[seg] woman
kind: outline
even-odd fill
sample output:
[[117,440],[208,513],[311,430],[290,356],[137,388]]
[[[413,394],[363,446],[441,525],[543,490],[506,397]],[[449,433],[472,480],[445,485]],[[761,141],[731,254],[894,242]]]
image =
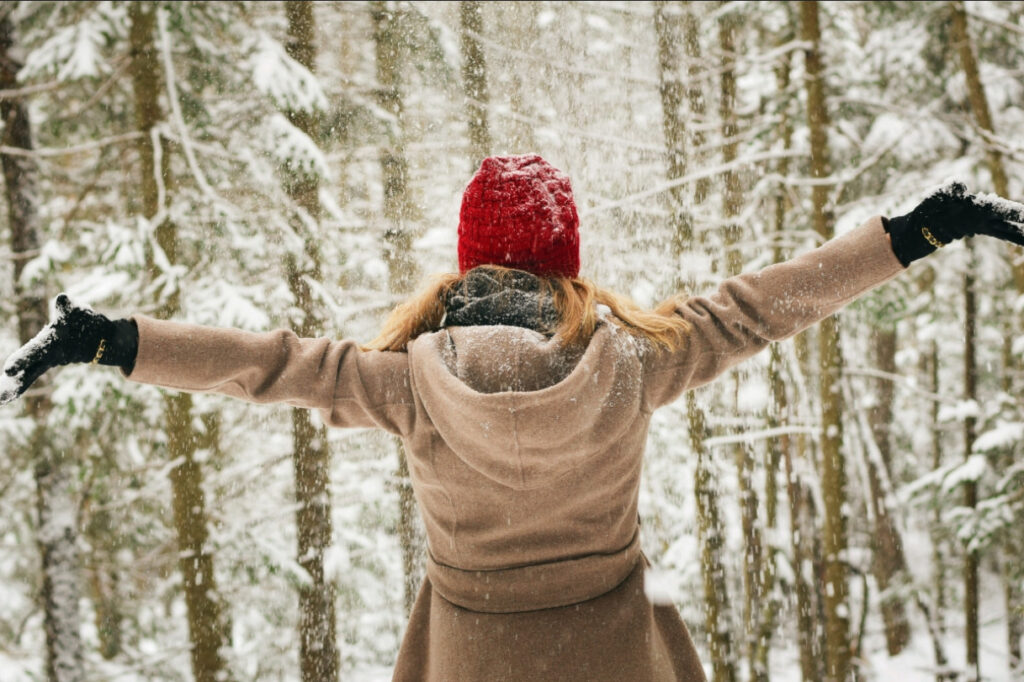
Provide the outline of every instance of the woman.
[[318,409],[331,427],[378,427],[402,437],[428,538],[428,566],[397,661],[395,680],[703,680],[704,674],[686,628],[673,606],[651,604],[643,592],[644,559],[639,544],[637,504],[642,454],[651,413],[763,348],[800,331],[901,272],[910,262],[955,239],[979,232],[1023,244],[1024,206],[970,195],[957,183],[937,191],[906,216],[873,219],[856,229],[788,262],[726,280],[710,298],[672,299],[651,313],[579,278],[578,219],[568,178],[537,156],[486,158],[464,192],[459,228],[459,274],[442,277],[393,313],[369,351],[350,341],[298,338],[288,330],[260,334],[160,321],[141,316],[113,321],[58,296],[56,320],[7,362],[0,400],[14,399],[48,368],[73,361],[120,366],[129,379],[177,390],[217,392],[255,402],[278,402]]

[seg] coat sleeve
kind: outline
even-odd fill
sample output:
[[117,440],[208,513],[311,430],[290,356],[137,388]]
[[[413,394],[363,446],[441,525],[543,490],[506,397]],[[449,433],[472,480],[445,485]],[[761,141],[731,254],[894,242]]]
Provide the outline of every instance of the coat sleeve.
[[318,409],[327,425],[342,427],[378,427],[399,435],[410,432],[415,412],[406,353],[362,350],[351,340],[334,341],[324,338],[300,338],[288,329],[259,333],[158,320],[138,315],[133,318],[139,329],[139,347],[134,370],[127,376],[130,380],[182,391],[217,393],[256,403],[284,403],[292,406]]
[[686,391],[708,383],[723,372],[767,346],[769,342],[786,339],[830,315],[871,289],[889,280],[904,269],[894,255],[880,217],[875,217],[859,227],[791,260],[770,266],[757,272],[739,275],[725,280],[710,297],[692,297],[677,307],[676,312],[690,324],[685,346],[676,352],[649,352],[644,362],[644,396],[647,407],[652,410],[673,401]]

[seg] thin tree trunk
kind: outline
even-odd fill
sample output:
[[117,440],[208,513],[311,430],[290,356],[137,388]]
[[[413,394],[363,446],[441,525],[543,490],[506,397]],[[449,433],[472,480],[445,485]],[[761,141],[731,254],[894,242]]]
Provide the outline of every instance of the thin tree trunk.
[[[737,470],[741,524],[744,538],[743,571],[744,598],[743,603],[744,649],[749,665],[749,678],[758,682],[766,682],[768,675],[767,666],[758,665],[758,642],[763,636],[760,626],[766,599],[763,540],[759,516],[759,499],[753,482],[755,461],[751,447],[739,442],[732,448]],[[736,111],[735,38],[736,16],[726,10],[718,19],[718,38],[721,68],[719,84],[719,114],[723,141],[722,162],[728,165],[737,158],[739,145],[737,138],[739,130]],[[723,212],[726,222],[724,231],[725,249],[725,275],[729,277],[740,274],[743,264],[739,246],[742,231],[736,220],[742,206],[743,196],[738,172],[730,170],[723,174]],[[742,377],[742,370],[734,370],[733,404],[737,405],[738,392]],[[728,3],[723,2],[720,7],[725,10]]]
[[691,390],[686,396],[691,448],[697,458],[694,487],[698,520],[698,537],[701,549],[701,569],[705,601],[704,606],[705,626],[712,664],[711,682],[733,682],[738,679],[730,625],[728,589],[725,573],[725,561],[723,547],[725,539],[724,526],[721,516],[716,477],[704,444],[707,433],[705,414],[696,403],[695,395]]
[[[776,560],[780,549],[770,538],[777,537],[778,509],[778,476],[784,450],[788,451],[791,446],[789,436],[768,441],[763,461],[765,469],[765,517],[764,526],[767,531],[767,538],[763,543],[763,555],[760,574],[762,579],[761,592],[762,599],[759,618],[754,624],[753,651],[751,655],[752,679],[758,682],[767,682],[770,678],[770,654],[780,607],[779,592],[777,588]],[[773,405],[766,413],[766,424],[769,429],[790,423],[786,395],[779,399],[775,398],[779,389],[785,391],[784,386],[772,386],[775,382],[781,380],[781,356],[776,343],[770,349],[768,376]]]
[[[942,550],[942,540],[937,533],[933,531],[933,541],[932,560],[934,573],[933,582],[936,631],[940,634],[945,634],[946,585],[945,574],[945,554]],[[931,469],[937,471],[942,465],[942,441],[939,432],[939,405],[937,401],[932,401],[929,412],[931,432]],[[933,339],[929,345],[929,386],[933,394],[938,395],[940,390],[939,375],[939,354],[937,341]],[[943,504],[940,499],[935,499],[932,504],[932,524],[935,529],[941,528]]]
[[[378,90],[378,104],[394,117],[395,125],[390,131],[388,142],[380,151],[383,187],[383,212],[387,225],[384,236],[384,256],[389,269],[389,286],[394,293],[408,293],[413,287],[417,271],[411,257],[413,234],[406,223],[410,215],[411,202],[408,189],[408,164],[404,151],[401,124],[403,105],[401,86],[401,37],[398,32],[396,11],[389,2],[377,0],[370,4],[374,28]],[[411,611],[422,577],[426,542],[418,519],[405,448],[397,437],[395,443],[398,460],[396,475],[399,497],[399,540],[402,551],[404,575],[404,607],[407,614]]]
[[[895,394],[893,382],[888,379],[876,379],[874,388],[876,403],[869,412],[872,435],[877,445],[887,471],[891,472],[891,427]],[[897,336],[895,324],[885,323],[872,330],[874,361],[876,368],[891,375],[897,371],[896,362]]]
[[[1000,196],[1009,197],[1009,183],[1000,148],[988,139],[996,134],[987,97],[970,36],[965,6],[962,1],[958,0],[950,3],[951,14],[950,31],[965,77],[970,104],[976,123],[986,138],[986,158],[994,189]],[[1021,580],[1019,575],[1006,577],[1007,634],[1011,665],[1015,669],[1021,669],[1021,638],[1024,633],[1024,590],[1013,586]],[[1006,244],[1005,248],[1010,262],[1015,288],[1018,295],[1024,294],[1024,259],[1020,248]],[[1019,321],[1016,315],[1006,315],[1004,337],[1008,341],[1019,334]],[[1019,369],[1019,362],[1012,353],[1005,353],[1004,375],[1008,381]],[[1024,558],[1020,554],[1021,548],[1011,545],[1005,548],[1015,559],[1008,564],[1015,564]]]
[[[517,70],[510,72],[507,89],[509,104],[512,112],[516,115],[507,123],[506,136],[508,149],[525,151],[537,148],[535,125],[530,121],[537,116],[533,105],[535,98],[535,75],[529,70]],[[496,24],[501,26],[504,44],[515,50],[527,53],[531,51],[539,38],[538,17],[541,10],[540,2],[532,1],[493,4],[498,7]]]
[[182,462],[170,471],[174,520],[179,550],[179,567],[182,573],[188,614],[193,674],[197,682],[219,682],[226,679],[227,670],[220,649],[229,643],[228,632],[217,593],[212,554],[209,548],[208,520],[205,510],[205,497],[202,486],[203,478],[201,466],[195,459],[197,435],[191,428],[191,414],[192,402],[188,394],[171,394],[164,397],[165,424],[168,454],[172,460],[180,458]]
[[[86,495],[81,506],[88,509],[87,522],[81,531],[90,549],[86,563],[86,578],[89,597],[94,607],[94,623],[98,640],[98,650],[103,659],[112,660],[121,654],[123,649],[124,617],[122,594],[123,577],[116,558],[119,552],[131,544],[117,525],[117,520],[110,509],[117,496],[118,485],[117,466],[112,457],[104,457],[92,463],[90,478],[85,484]],[[76,440],[75,448],[84,447],[91,435],[80,434]],[[92,485],[96,479],[110,479],[114,484]]]
[[[830,317],[819,325],[819,358],[820,374],[822,482],[824,502],[824,535],[823,539],[825,582],[826,679],[832,682],[846,682],[851,673],[851,657],[847,568],[844,562],[847,548],[846,511],[847,504],[845,458],[842,450],[843,406],[840,388],[842,368],[839,325],[835,317]],[[818,2],[814,1],[800,3],[802,39],[811,45],[805,51],[805,71],[811,156],[811,173],[814,178],[829,177],[830,169],[827,133],[828,119],[825,97]],[[824,241],[833,237],[832,218],[829,209],[829,186],[817,184],[812,187],[812,221],[815,230]]]
[[112,660],[122,652],[122,627],[123,615],[118,594],[118,586],[120,582],[120,575],[116,568],[105,564],[113,559],[105,555],[101,561],[90,562],[89,593],[94,605],[96,634],[99,640],[99,653],[104,659]]
[[[689,139],[693,149],[701,149],[706,141],[702,128],[706,117],[705,93],[701,81],[706,69],[701,60],[700,35],[700,22],[696,12],[696,3],[686,2],[682,18],[683,26],[683,39],[687,60],[687,80],[685,91],[693,124],[689,133]],[[710,190],[710,178],[700,178],[694,184],[694,201],[698,204],[703,203]]]
[[[769,440],[766,462],[766,481],[765,488],[767,527],[773,530],[777,525],[778,475],[780,466],[785,466],[790,517],[790,537],[794,565],[801,566],[804,562],[799,553],[799,535],[796,531],[801,511],[799,503],[799,487],[788,477],[793,470],[792,462],[794,442],[788,434]],[[792,412],[784,378],[782,354],[778,343],[772,343],[769,349],[768,382],[771,399],[767,421],[768,429],[788,426],[792,420]],[[775,558],[773,553],[782,549],[773,547],[765,562],[766,586],[770,599],[760,625],[755,660],[757,667],[762,670],[768,670],[770,646],[779,607],[778,600],[775,596]],[[773,203],[773,228],[776,245],[773,250],[773,262],[778,263],[783,260],[783,253],[778,244],[784,233],[786,218],[790,205],[784,186],[777,187]],[[803,679],[809,681],[814,658],[809,629],[798,628],[798,638]],[[795,570],[794,575],[798,620],[813,613],[808,605],[809,591],[800,570]],[[790,82],[790,58],[787,52],[780,60],[775,69],[777,92],[784,97]],[[792,143],[792,119],[784,108],[779,126],[783,151],[789,151]],[[780,178],[789,174],[789,159],[784,157],[777,161],[776,170]],[[780,36],[778,40],[788,42],[792,36]]]
[[487,68],[484,52],[479,38],[483,33],[483,3],[478,0],[469,0],[459,3],[463,85],[467,100],[468,125],[471,162],[471,171],[475,171],[481,160],[490,155],[492,143],[488,125],[488,107],[489,99],[487,81]]
[[1024,667],[1024,660],[1022,660],[1022,638],[1024,638],[1024,587],[1022,587],[1022,569],[1015,557],[1021,556],[1022,552],[1019,537],[1006,543],[1008,547],[1004,550],[1005,555],[1001,558],[1000,567],[1004,593],[1004,604],[1006,611],[1008,623],[1008,664],[1012,673],[1019,676]]
[[[329,456],[325,426],[313,424],[309,410],[292,408],[293,460],[296,499],[297,561],[307,572],[310,580],[299,585],[300,672],[305,682],[338,680],[340,659],[336,633],[335,587],[324,575],[324,553],[332,541]],[[316,233],[309,227],[319,222],[321,210],[319,197],[320,181],[316,175],[286,168],[282,170],[286,190],[297,208],[291,226],[302,238],[304,247],[302,253],[289,253],[286,260],[288,284],[299,316],[290,322],[300,336],[309,337],[324,333],[323,326],[309,282],[321,280],[321,259]],[[316,24],[311,1],[284,3],[288,29],[287,53],[313,73],[316,67]],[[291,110],[286,112],[289,120],[312,140],[318,140],[319,115],[317,111]]]
[[[958,54],[965,77],[971,108],[978,126],[986,136],[994,136],[996,132],[994,127],[987,97],[970,36],[965,6],[962,0],[950,1],[950,37]],[[1008,180],[1000,149],[986,139],[986,155],[994,189],[1001,196],[1009,196]],[[1024,289],[1024,285],[1020,285],[1018,291]]]
[[[691,447],[697,458],[695,469],[695,491],[698,521],[698,539],[701,549],[701,569],[704,591],[704,619],[712,666],[712,682],[733,682],[737,678],[723,549],[724,532],[715,473],[704,444],[707,433],[705,416],[691,391],[687,396],[687,416]],[[658,47],[659,83],[666,153],[666,175],[669,180],[685,175],[687,163],[686,129],[682,115],[684,92],[679,72],[681,66],[676,48],[680,35],[679,19],[684,6],[676,2],[655,2],[654,27]],[[674,263],[688,249],[695,248],[691,217],[688,211],[684,188],[678,186],[670,191],[670,213],[671,241]],[[680,272],[674,284],[677,291],[683,288],[683,276]],[[690,48],[699,53],[699,45]]]
[[[802,679],[807,682],[817,679],[814,612],[811,602],[811,590],[801,568],[811,562],[804,550],[806,543],[801,542],[802,490],[793,465],[795,440],[785,435],[771,441],[769,452],[768,480],[774,482],[779,465],[784,465],[790,522],[790,538],[793,561],[797,617],[797,636],[799,645]],[[769,386],[772,399],[772,411],[768,427],[783,426],[790,423],[792,411],[786,389],[786,383],[782,373],[782,356],[778,343],[770,346],[769,373]],[[776,239],[782,238],[790,204],[785,187],[779,186],[774,201],[774,231]],[[777,92],[784,97],[790,85],[790,58],[787,52],[776,67]],[[788,151],[792,145],[792,121],[788,111],[784,110],[780,126],[783,149]],[[769,527],[775,527],[775,515],[772,511],[775,494],[773,484],[766,492],[769,509]],[[776,169],[779,177],[786,177],[789,171],[789,159],[785,157],[778,160]],[[772,259],[777,263],[783,260],[782,250],[776,245]],[[762,656],[767,668],[767,650]],[[784,36],[779,39],[787,42],[792,36]],[[775,563],[770,561],[767,566],[773,567]]]
[[[1004,590],[1004,604],[1007,620],[1007,629],[1009,666],[1012,673],[1019,675],[1024,672],[1024,656],[1022,656],[1022,639],[1024,639],[1024,567],[1021,560],[1024,556],[1024,540],[1020,533],[1007,533],[1003,538],[999,564]],[[1003,360],[1003,374],[1001,380],[1001,387],[1004,395],[1014,395],[1014,377],[1017,363],[1012,351],[1014,336],[1008,335],[1004,338],[1002,350]],[[1000,470],[1006,470],[1014,464],[1012,447],[1000,457]]]
[[[74,476],[71,460],[51,443],[47,422],[51,407],[48,394],[28,396],[24,399],[25,413],[34,423],[30,441],[36,487],[37,542],[41,557],[42,589],[41,593],[46,645],[46,677],[52,682],[80,682],[84,677],[80,611],[80,558],[78,552],[76,518],[77,506],[72,494]],[[30,254],[38,251],[41,244],[36,188],[38,169],[34,157],[0,154],[7,200],[11,251],[14,257],[13,286],[20,344],[28,343],[47,323],[47,303],[42,291],[25,290],[21,276]],[[27,102],[23,99],[0,98],[0,114],[4,124],[2,142],[4,146],[27,150],[33,149],[32,131]],[[0,11],[0,90],[18,89],[17,74],[22,65],[11,15],[12,7]],[[33,388],[44,388],[47,382],[40,379]]]
[[[168,460],[181,462],[170,471],[175,525],[190,633],[192,671],[197,682],[222,682],[229,674],[220,650],[229,642],[228,629],[217,593],[212,557],[208,541],[208,521],[202,484],[202,469],[195,459],[197,436],[192,427],[190,394],[170,393],[164,395],[164,413]],[[149,3],[133,2],[129,6],[129,38],[132,56],[131,73],[137,130],[143,133],[137,146],[141,164],[139,179],[143,216],[153,220],[162,211],[160,185],[170,185],[168,153],[156,148],[151,133],[163,116],[159,100],[162,80],[154,37],[158,7]],[[155,227],[157,242],[171,264],[178,264],[176,226],[166,217]],[[159,311],[161,317],[171,317],[179,311],[178,292],[170,292]],[[148,254],[149,266],[154,258]]]
[[[937,491],[931,502],[930,538],[932,547],[930,557],[932,571],[931,582],[931,600],[927,600],[919,593],[916,598],[916,603],[924,615],[929,634],[931,638],[936,671],[935,682],[949,682],[957,678],[957,674],[951,671],[943,642],[945,631],[944,613],[946,608],[945,560],[942,514],[946,496]],[[934,395],[940,395],[938,345],[934,337],[927,345],[920,362],[920,371],[925,377],[925,386]],[[942,437],[939,432],[939,403],[933,399],[928,406],[926,418],[930,433],[930,467],[933,472],[942,466]],[[919,281],[920,291],[928,295],[933,306],[938,302],[934,289],[935,275],[934,269],[923,269]]]
[[[662,113],[662,129],[666,150],[666,176],[670,179],[681,177],[685,174],[686,163],[687,135],[681,107],[684,100],[684,88],[680,73],[681,63],[677,47],[680,38],[679,21],[682,11],[682,4],[669,0],[654,2],[654,22],[657,44],[659,91]],[[693,228],[690,213],[686,209],[686,191],[684,186],[671,187],[668,193],[670,204],[670,227],[674,252],[678,254],[693,247]]]
[[792,545],[797,612],[797,633],[800,649],[801,679],[805,682],[820,680],[820,651],[817,622],[817,609],[811,584],[814,579],[813,570],[811,575],[806,575],[806,570],[813,565],[813,550],[810,545],[815,530],[813,520],[808,514],[807,493],[794,465],[796,458],[788,447],[783,451],[790,515],[790,536]]
[[870,458],[866,460],[875,530],[872,540],[873,550],[872,570],[881,592],[880,599],[888,652],[892,657],[903,650],[909,642],[910,632],[902,597],[885,593],[898,585],[906,569],[902,546],[902,541],[887,503],[888,493],[883,481],[889,479]]
[[[718,36],[721,55],[721,69],[719,97],[719,114],[721,122],[722,148],[722,162],[727,166],[737,159],[739,147],[738,136],[739,130],[735,108],[736,92],[735,57],[735,37],[736,17],[730,12],[725,12],[718,20]],[[728,170],[723,175],[723,207],[726,224],[724,231],[726,254],[726,275],[731,277],[740,273],[743,265],[739,247],[741,228],[735,219],[742,207],[744,198],[739,173],[735,170]],[[724,2],[720,4],[724,8],[729,4]]]
[[[744,542],[743,567],[745,652],[749,663],[749,679],[763,682],[768,679],[768,670],[765,661],[759,659],[759,641],[763,639],[764,633],[760,628],[767,599],[763,550],[763,542],[758,511],[759,500],[753,482],[754,458],[750,446],[741,443],[734,447],[734,457],[736,462],[740,496],[739,502]],[[742,375],[737,371],[734,375],[738,392]],[[760,654],[762,658],[766,657],[767,650]],[[733,392],[734,402],[737,393]]]
[[[980,553],[968,546],[965,550],[965,557],[963,573],[964,584],[965,633],[967,673],[968,680],[981,680],[979,653],[979,575]],[[975,294],[974,266],[975,262],[972,239],[966,239],[971,256],[964,277],[964,329],[965,343],[963,376],[965,401],[977,401],[977,372],[976,349],[977,334],[976,330],[977,308]],[[976,419],[969,415],[964,421],[963,431],[965,460],[971,456],[976,435]],[[964,506],[971,510],[977,506],[978,494],[976,481],[967,481],[964,486]]]
[[[869,456],[866,461],[875,531],[872,539],[873,553],[872,571],[878,585],[888,653],[893,656],[901,652],[909,642],[910,632],[903,597],[888,592],[898,585],[906,571],[902,541],[888,504],[891,469],[891,426],[893,415],[894,387],[889,379],[876,380],[877,405],[870,411],[871,432],[882,461],[878,462]],[[896,357],[897,340],[895,324],[874,330],[875,361],[879,370],[892,374],[896,372]]]

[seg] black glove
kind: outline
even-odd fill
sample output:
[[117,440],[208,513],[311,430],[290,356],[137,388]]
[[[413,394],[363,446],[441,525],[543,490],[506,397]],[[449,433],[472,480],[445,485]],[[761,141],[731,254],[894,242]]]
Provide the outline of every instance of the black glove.
[[953,182],[942,187],[927,197],[907,215],[882,219],[886,230],[890,235],[893,251],[901,263],[906,266],[954,240],[978,234],[991,236],[1024,246],[1024,205],[991,195],[969,195],[963,183]]
[[125,319],[113,321],[90,309],[77,306],[63,293],[56,298],[56,318],[34,338],[9,357],[5,364],[0,382],[0,405],[10,402],[22,394],[38,377],[51,368],[72,363],[88,363],[119,366],[128,374],[133,370],[138,348],[138,330],[134,321]]

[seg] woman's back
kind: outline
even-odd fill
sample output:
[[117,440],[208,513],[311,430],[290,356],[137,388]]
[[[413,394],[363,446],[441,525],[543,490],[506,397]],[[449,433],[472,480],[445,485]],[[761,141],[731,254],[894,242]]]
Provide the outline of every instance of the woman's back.
[[[533,330],[509,326],[454,327],[418,337],[409,347],[412,392],[423,416],[405,437],[414,487],[426,520],[432,563],[468,574],[477,571],[510,570],[545,564],[546,581],[533,585],[531,596],[519,590],[506,599],[492,589],[490,609],[546,608],[596,596],[610,587],[607,575],[591,586],[577,574],[586,562],[607,564],[620,552],[636,558],[637,496],[641,461],[649,415],[641,409],[642,366],[637,341],[613,324],[601,324],[585,348],[571,350]],[[563,577],[558,564],[568,561]],[[616,577],[621,582],[632,564]],[[461,590],[476,590],[467,583]]]

